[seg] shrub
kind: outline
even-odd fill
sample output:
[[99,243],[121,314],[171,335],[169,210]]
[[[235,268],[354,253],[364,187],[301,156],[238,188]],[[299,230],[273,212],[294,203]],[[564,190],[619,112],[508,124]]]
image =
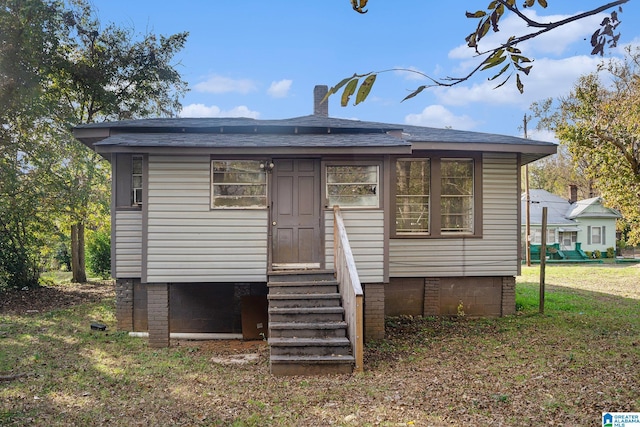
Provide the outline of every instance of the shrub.
[[585,251],[585,255],[590,259],[593,258],[593,254],[592,251]]
[[593,251],[593,257],[596,259],[600,259],[602,255],[600,250],[597,250],[597,249]]
[[615,249],[612,247],[610,247],[606,249],[606,254],[607,258],[614,258],[615,256]]
[[10,233],[0,233],[0,290],[8,288],[15,289],[30,288],[34,288],[38,286],[39,270],[37,260],[37,256],[20,242],[8,235]]
[[87,265],[92,273],[103,279],[109,279],[111,272],[111,256],[110,235],[109,231],[99,230],[89,234],[87,241]]
[[71,258],[70,251],[66,242],[60,242],[57,246],[53,256],[58,268],[63,271],[71,271]]

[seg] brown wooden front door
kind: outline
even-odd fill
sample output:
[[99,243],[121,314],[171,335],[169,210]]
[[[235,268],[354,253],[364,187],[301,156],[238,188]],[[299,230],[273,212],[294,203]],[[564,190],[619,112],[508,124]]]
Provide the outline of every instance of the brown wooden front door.
[[321,248],[320,161],[313,159],[274,159],[272,198],[272,269],[319,268],[322,259]]

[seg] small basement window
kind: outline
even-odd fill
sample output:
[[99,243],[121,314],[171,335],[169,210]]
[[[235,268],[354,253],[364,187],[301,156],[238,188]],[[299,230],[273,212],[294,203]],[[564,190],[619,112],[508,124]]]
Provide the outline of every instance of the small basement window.
[[259,161],[247,160],[212,160],[211,169],[212,184],[211,188],[212,198],[211,207],[215,209],[233,208],[240,209],[258,209],[267,207],[267,195],[266,172]]

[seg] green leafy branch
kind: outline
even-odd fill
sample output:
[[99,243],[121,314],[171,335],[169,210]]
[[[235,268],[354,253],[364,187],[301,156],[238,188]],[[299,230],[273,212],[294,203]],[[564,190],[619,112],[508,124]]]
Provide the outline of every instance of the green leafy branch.
[[[368,97],[379,74],[394,71],[403,71],[419,74],[431,82],[418,87],[401,100],[404,101],[415,97],[427,88],[436,87],[452,87],[468,80],[478,72],[499,69],[488,81],[498,81],[494,89],[502,87],[515,75],[515,84],[520,93],[525,92],[521,76],[528,75],[533,67],[533,60],[524,55],[518,45],[523,42],[534,38],[559,27],[617,7],[611,14],[602,21],[599,29],[594,32],[591,38],[592,55],[598,54],[603,55],[605,47],[612,48],[616,46],[621,33],[614,34],[621,22],[617,14],[622,12],[621,5],[630,0],[618,0],[610,2],[587,12],[579,13],[555,22],[538,22],[525,15],[518,7],[515,0],[492,0],[485,9],[466,13],[466,18],[479,20],[476,29],[465,38],[468,47],[474,49],[478,57],[486,57],[465,76],[436,79],[416,70],[399,68],[353,75],[342,80],[330,89],[325,99],[343,89],[340,105],[347,106],[352,95],[356,94],[354,105],[358,105]],[[484,51],[479,50],[479,42],[491,32],[499,32],[499,24],[502,17],[509,12],[512,13],[525,22],[527,26],[536,30],[521,36],[511,36],[504,43]],[[547,8],[548,0],[523,0],[522,8],[531,8],[537,4],[543,8]],[[351,0],[352,7],[356,12],[364,14],[367,0]]]

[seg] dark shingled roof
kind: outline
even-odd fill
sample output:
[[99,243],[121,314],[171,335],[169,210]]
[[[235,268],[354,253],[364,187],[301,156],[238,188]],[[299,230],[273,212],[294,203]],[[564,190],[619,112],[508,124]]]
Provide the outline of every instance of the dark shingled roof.
[[308,134],[302,138],[297,134],[232,133],[122,133],[107,138],[95,144],[97,146],[159,147],[179,147],[226,148],[237,147],[241,148],[258,147],[394,147],[411,146],[409,142],[385,133],[364,134],[360,133],[348,134]]
[[537,145],[546,146],[555,144],[548,142],[532,140],[518,137],[495,134],[447,129],[413,126],[402,126],[404,139],[410,142],[438,142],[461,143],[484,143],[507,144],[516,144]]
[[87,124],[78,126],[74,129],[76,136],[87,145],[105,150],[109,147],[168,147],[213,148],[252,147],[262,148],[279,147],[343,148],[354,147],[412,147],[416,149],[457,149],[482,151],[484,146],[493,145],[492,151],[500,150],[496,145],[512,146],[506,151],[529,153],[522,161],[527,163],[555,152],[555,144],[516,137],[476,132],[344,119],[314,115],[308,115],[289,119],[260,120],[249,118],[159,118],[130,120]]

